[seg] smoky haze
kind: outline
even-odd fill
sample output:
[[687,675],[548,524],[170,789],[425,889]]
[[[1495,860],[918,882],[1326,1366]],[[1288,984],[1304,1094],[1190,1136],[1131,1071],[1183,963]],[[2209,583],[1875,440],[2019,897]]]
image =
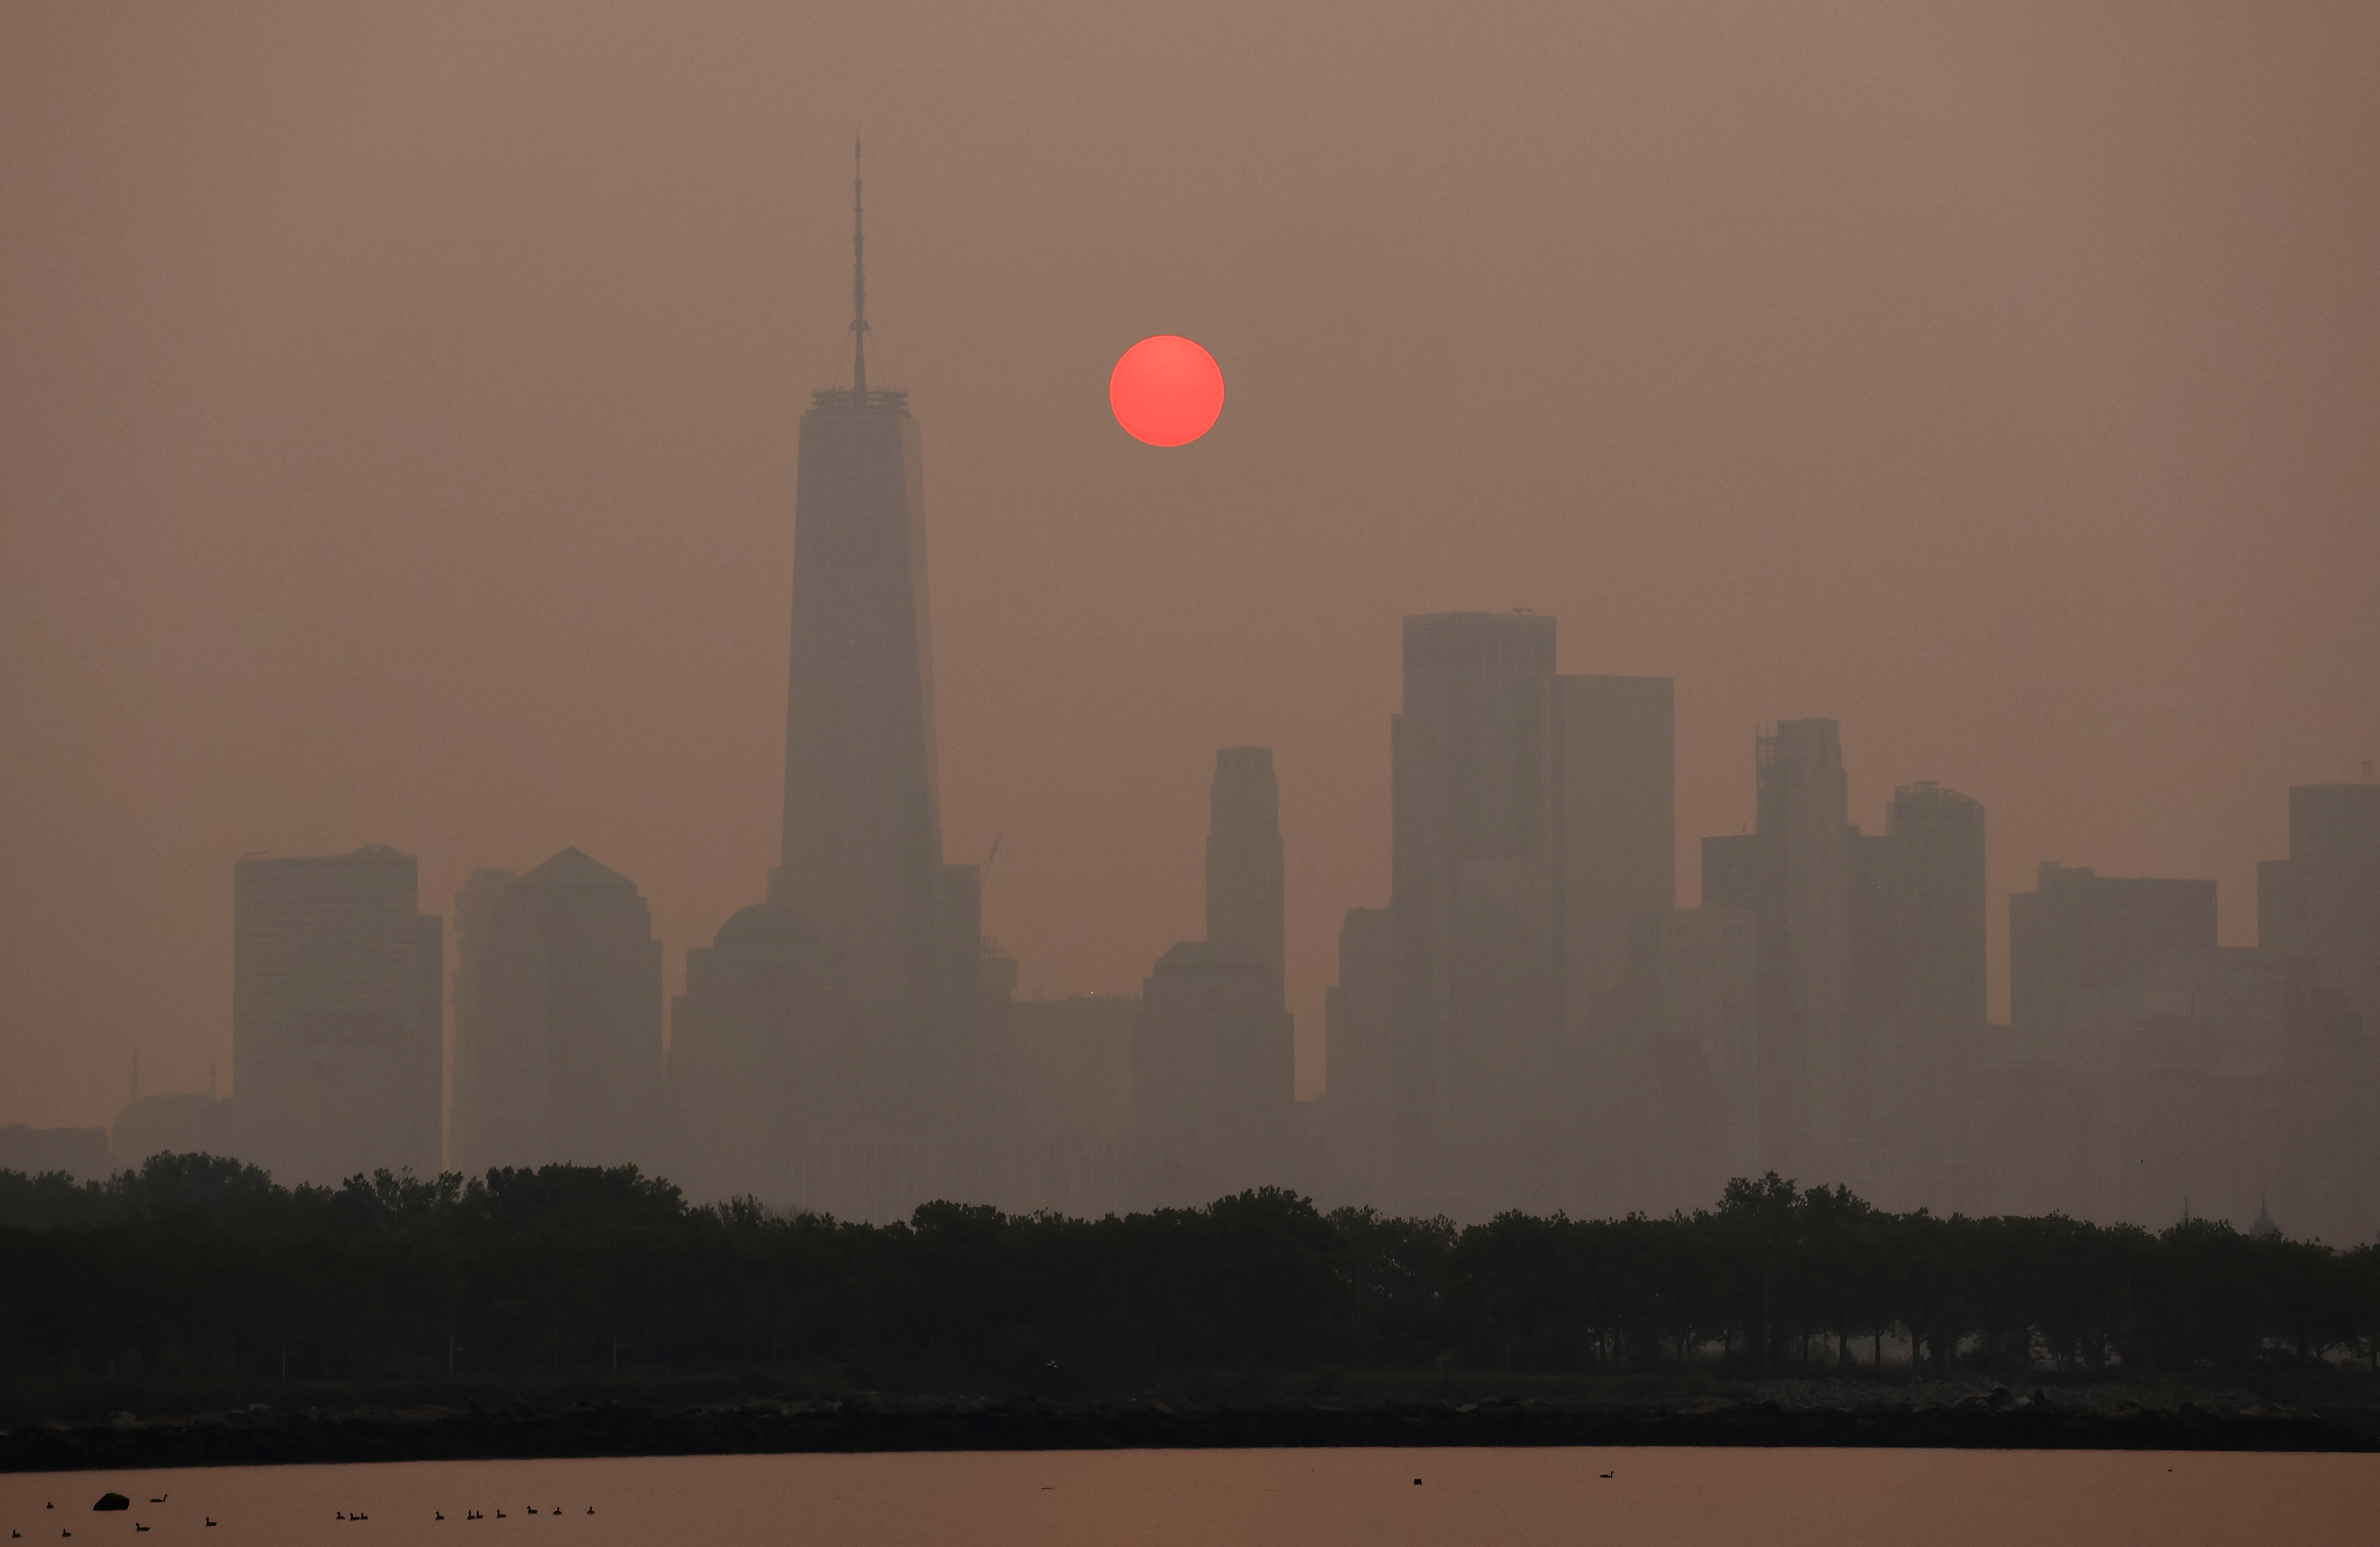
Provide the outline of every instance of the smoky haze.
[[[1838,720],[1852,821],[1876,834],[1896,786],[1934,778],[1987,807],[1991,1014],[2008,1017],[2007,902],[2051,859],[2116,875],[2213,879],[2221,942],[2256,941],[2255,864],[2289,853],[2287,786],[2345,780],[2380,747],[2380,303],[2368,276],[2380,239],[2380,18],[2365,6],[1913,7],[930,6],[900,11],[504,5],[355,9],[17,6],[0,23],[0,560],[1,1123],[106,1125],[138,1052],[143,1090],[196,1090],[231,1065],[233,859],[390,847],[419,858],[420,908],[442,914],[475,868],[526,870],[575,845],[642,890],[671,992],[779,857],[796,419],[844,367],[851,130],[868,137],[871,366],[925,424],[942,847],[953,862],[1000,850],[981,906],[1028,994],[1134,990],[1172,944],[1198,937],[1215,749],[1271,749],[1284,847],[1286,983],[1302,1092],[1322,1085],[1322,1005],[1346,908],[1386,904],[1401,618],[1465,608],[1559,617],[1560,671],[1675,678],[1678,902],[1697,900],[1702,841],[1753,823],[1755,734],[1778,720]],[[1169,331],[1206,344],[1231,383],[1217,429],[1174,453],[1133,445],[1107,417],[1106,371],[1135,339]]]

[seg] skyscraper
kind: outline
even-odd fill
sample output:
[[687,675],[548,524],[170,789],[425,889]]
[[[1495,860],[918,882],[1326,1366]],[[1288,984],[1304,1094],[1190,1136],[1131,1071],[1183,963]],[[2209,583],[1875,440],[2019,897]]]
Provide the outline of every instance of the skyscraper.
[[2216,944],[2215,881],[2102,877],[2091,869],[2042,862],[2034,892],[2010,895],[2011,1021],[2016,1031],[2056,1047],[2068,1033],[2071,1017],[2083,1011],[2079,996],[2129,989],[2163,957],[2177,953],[2212,952]]
[[1674,685],[1671,678],[1561,675],[1553,679],[1554,816],[1557,833],[1566,1033],[1573,1048],[1625,1054],[1648,1029],[1624,996],[1640,944],[1675,907]]
[[442,1163],[443,920],[418,910],[418,860],[376,844],[340,857],[244,858],[235,864],[233,993],[234,1129],[242,1157],[267,1168],[284,1184],[333,1182],[380,1167],[434,1176]]
[[456,975],[453,1151],[456,1167],[473,1174],[498,1165],[636,1163],[656,1169],[662,1060],[661,944],[652,934],[650,908],[633,882],[573,847],[489,893],[497,871],[475,871],[456,898],[459,964]]
[[1887,809],[1890,1004],[1875,1049],[1876,1128],[1891,1147],[1891,1184],[1877,1200],[1914,1203],[1941,1196],[1961,1126],[1950,1097],[1961,1085],[1961,1060],[1974,1048],[1987,1018],[1985,810],[1979,802],[1931,782],[1900,786]]
[[1560,1104],[1547,1074],[1559,1048],[1560,1004],[1548,795],[1549,690],[1555,666],[1555,620],[1528,614],[1455,613],[1410,616],[1402,624],[1402,708],[1391,720],[1392,807],[1391,900],[1398,978],[1391,1051],[1390,1194],[1399,1209],[1464,1211],[1474,1203],[1518,1205],[1499,1185],[1536,1159],[1524,1152]]
[[1703,906],[1751,910],[1757,920],[1760,1163],[1806,1182],[1843,1179],[1848,1160],[1844,1096],[1848,1058],[1845,1018],[1851,920],[1851,831],[1838,723],[1829,719],[1783,721],[1756,740],[1756,826],[1753,834],[1706,839],[1703,846]]
[[1378,1199],[1387,1170],[1385,1145],[1390,1109],[1390,1041],[1394,1010],[1395,961],[1392,917],[1389,909],[1358,907],[1347,910],[1338,940],[1338,982],[1325,992],[1325,1093],[1323,1099],[1331,1164],[1357,1200]]
[[771,876],[771,895],[842,959],[848,1003],[871,1055],[892,1066],[896,1086],[931,1056],[941,1026],[949,971],[941,920],[944,904],[919,434],[904,392],[868,387],[859,181],[855,179],[853,386],[818,391],[800,425],[781,866]]
[[1210,791],[1210,827],[1206,854],[1207,939],[1211,943],[1236,943],[1256,951],[1280,977],[1283,968],[1284,904],[1283,845],[1279,820],[1279,791],[1269,748],[1234,747],[1219,749]]
[[2380,783],[2293,786],[2289,791],[2289,858],[2259,864],[2258,919],[2260,943],[2290,957],[2313,962],[2317,981],[2358,1010],[2367,1034],[2380,1035]]
[[1886,834],[1892,843],[1890,909],[1893,932],[1899,942],[1897,1015],[1912,1035],[1937,1041],[1983,1026],[1987,1017],[1985,810],[1979,801],[1929,781],[1900,786],[1887,810]]

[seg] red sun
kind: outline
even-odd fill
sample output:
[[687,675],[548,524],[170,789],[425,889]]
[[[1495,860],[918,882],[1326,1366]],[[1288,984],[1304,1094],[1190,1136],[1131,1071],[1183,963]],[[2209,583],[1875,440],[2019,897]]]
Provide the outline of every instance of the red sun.
[[1157,446],[1178,446],[1198,439],[1218,420],[1225,397],[1224,379],[1214,359],[1204,347],[1189,338],[1167,335],[1145,338],[1126,351],[1114,366],[1110,384],[1111,406],[1120,425],[1136,440]]

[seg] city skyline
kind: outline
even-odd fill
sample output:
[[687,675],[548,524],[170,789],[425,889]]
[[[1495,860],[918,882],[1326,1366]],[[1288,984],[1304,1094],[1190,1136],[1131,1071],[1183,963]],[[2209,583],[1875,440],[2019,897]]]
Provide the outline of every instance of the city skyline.
[[[539,64],[528,98],[473,67],[444,74],[439,28],[394,43],[334,20],[277,40],[269,81],[204,38],[150,56],[77,32],[14,109],[122,129],[41,138],[2,305],[28,323],[10,362],[7,676],[12,871],[0,1122],[106,1123],[136,1050],[149,1091],[194,1090],[232,1064],[229,864],[246,851],[334,857],[377,842],[420,859],[419,907],[439,914],[478,866],[527,868],[576,846],[641,887],[676,995],[686,958],[760,893],[778,805],[794,423],[842,325],[849,127],[868,125],[882,345],[934,426],[936,694],[946,859],[999,854],[983,907],[1033,991],[1131,990],[1169,943],[1199,936],[1207,782],[1217,748],[1272,748],[1287,850],[1286,981],[1309,1089],[1344,910],[1388,899],[1389,746],[1404,616],[1527,606],[1563,622],[1560,672],[1676,679],[1678,902],[1699,898],[1699,842],[1754,823],[1754,738],[1774,722],[1828,716],[1842,725],[1851,820],[1876,834],[1895,789],[1932,779],[1988,807],[1988,994],[2006,1020],[2007,905],[2049,859],[2110,875],[2215,880],[2220,941],[2256,938],[2256,866],[2289,855],[2287,788],[2351,780],[2380,743],[2367,590],[2375,554],[2368,372],[2333,341],[2370,336],[2358,195],[2301,148],[2351,139],[2370,109],[2312,91],[2277,106],[2225,71],[2243,22],[2154,43],[2104,18],[2067,18],[2046,64],[1986,18],[1767,30],[1716,58],[1670,21],[1631,38],[1536,17],[1425,79],[1518,78],[1580,109],[1548,127],[1448,118],[1347,68],[1295,84],[1329,51],[1285,20],[1276,103],[1128,154],[1078,130],[1118,108],[1111,86],[1049,78],[1066,111],[971,140],[984,84],[931,102],[880,61],[786,107],[781,67],[865,33],[787,42],[764,21],[712,120],[673,122],[602,86],[651,25]],[[1201,336],[1232,373],[1233,408],[1206,443],[1172,455],[1119,444],[1097,390],[1116,348],[1159,328]],[[388,112],[278,147],[326,62],[367,57]],[[1736,88],[1716,118],[1663,103],[1701,78]],[[1796,208],[1894,237],[1811,243]],[[1829,91],[1900,131],[1845,142]],[[1898,95],[1957,55],[1967,94]],[[595,127],[579,141],[538,128],[546,110]],[[952,39],[912,35],[918,57],[952,61]]]

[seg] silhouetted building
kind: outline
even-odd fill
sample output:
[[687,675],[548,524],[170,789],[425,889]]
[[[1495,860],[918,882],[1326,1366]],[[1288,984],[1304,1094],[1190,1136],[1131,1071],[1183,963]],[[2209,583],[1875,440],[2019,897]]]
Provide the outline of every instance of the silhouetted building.
[[2040,866],[2035,892],[2010,896],[2010,999],[2012,1026],[2022,1034],[2056,1038],[2066,1022],[2084,1011],[2078,1003],[2082,995],[2123,991],[2136,983],[2150,966],[2171,953],[2212,951],[2216,945],[2216,888],[2213,881],[2100,877],[2093,870],[2045,861]]
[[34,1127],[20,1124],[0,1125],[0,1171],[12,1171],[32,1175],[63,1172],[78,1181],[103,1180],[115,1170],[105,1129],[91,1127]]
[[840,958],[784,904],[759,904],[738,911],[719,930],[712,945],[687,951],[686,992],[673,1002],[668,1071],[670,1175],[693,1200],[707,1201],[747,1194],[781,1206],[811,1190],[810,1148],[817,1137],[838,1127],[832,1108],[846,1080],[853,1047]]
[[1010,1007],[1008,1068],[1017,1156],[1004,1205],[1016,1212],[1049,1211],[1074,1217],[1096,1218],[1123,1210],[1128,1202],[1120,1177],[1120,1140],[1132,1120],[1134,1097],[1134,1033],[1141,1001],[1129,993],[1018,1001]]
[[[1708,906],[1672,912],[1662,921],[1658,956],[1659,1031],[1670,1046],[1663,1066],[1674,1084],[1681,1047],[1692,1049],[1714,1080],[1711,1108],[1698,1117],[1709,1132],[1702,1160],[1727,1178],[1757,1175],[1761,1128],[1759,1101],[1762,1089],[1757,1017],[1757,916],[1750,910]],[[1665,1185],[1682,1207],[1705,1206],[1717,1193],[1694,1199],[1688,1184],[1674,1178]],[[1666,1147],[1674,1155],[1687,1152],[1683,1142],[1672,1139]]]
[[855,181],[854,385],[818,392],[800,423],[782,852],[770,894],[841,960],[857,1062],[876,1068],[852,1070],[873,1103],[866,1119],[926,1127],[946,1115],[929,1097],[916,1109],[884,1103],[883,1095],[929,1078],[946,1055],[952,953],[947,950],[920,439],[904,393],[868,386],[862,253]]
[[1606,676],[1557,676],[1551,682],[1553,781],[1565,1027],[1570,1043],[1576,1049],[1629,1056],[1645,1036],[1642,1005],[1630,997],[1636,941],[1642,929],[1658,930],[1676,904],[1674,684],[1670,678]]
[[1985,812],[1981,803],[1929,781],[1900,787],[1886,810],[1885,961],[1853,968],[1858,992],[1886,993],[1873,1041],[1871,1130],[1886,1147],[1886,1163],[1875,1200],[1900,1208],[1942,1198],[1961,1144],[1957,1092],[1987,1020]]
[[214,1091],[140,1095],[136,1079],[130,1100],[115,1119],[109,1135],[109,1146],[120,1168],[136,1170],[150,1157],[160,1153],[232,1155],[237,1150],[230,1103],[220,1101]]
[[1704,906],[1749,910],[1758,920],[1760,1166],[1807,1182],[1843,1178],[1849,1163],[1844,1083],[1852,1054],[1846,1041],[1846,997],[1851,964],[1851,851],[1847,786],[1835,720],[1784,721],[1757,739],[1757,822],[1754,833],[1704,840]]
[[264,1167],[285,1185],[332,1182],[382,1167],[432,1176],[442,1168],[443,920],[418,912],[418,861],[383,846],[370,846],[342,857],[242,859],[235,867],[233,994],[233,1095],[240,1156]]
[[1897,1012],[1916,1036],[1943,1039],[1984,1026],[1987,1013],[1985,810],[1979,801],[1929,781],[1900,786],[1887,809],[1887,834],[1893,843],[1891,918],[1899,945]]
[[1283,847],[1279,820],[1279,792],[1269,748],[1236,747],[1219,750],[1210,792],[1210,825],[1206,859],[1207,938],[1210,943],[1245,944],[1270,964],[1277,978],[1282,974],[1284,960],[1284,883]]
[[1888,835],[1864,834],[1856,825],[1846,828],[1846,948],[1843,993],[1841,1101],[1842,1165],[1837,1175],[1865,1198],[1876,1199],[1885,1190],[1891,1158],[1883,1129],[1888,1115],[1884,1090],[1898,1040],[1895,1027],[1902,953],[1895,915],[1897,843]]
[[2259,942],[2289,956],[2313,962],[2318,981],[2359,1013],[2365,1032],[2380,1032],[2380,785],[2364,784],[2293,786],[2289,791],[2289,858],[2258,865]]
[[455,981],[452,1155],[456,1168],[474,1175],[497,1166],[637,1164],[657,1169],[663,1066],[662,946],[652,934],[650,908],[633,883],[573,847],[509,882],[503,871],[475,871],[456,896],[458,965]]
[[1338,939],[1338,982],[1325,992],[1325,1088],[1322,1115],[1335,1191],[1357,1203],[1380,1198],[1388,1169],[1388,1126],[1390,1115],[1390,1054],[1396,976],[1394,931],[1388,908],[1355,908],[1347,911]]
[[1392,721],[1392,905],[1398,979],[1393,1043],[1390,1193],[1399,1210],[1470,1213],[1523,1204],[1519,1189],[1555,1172],[1563,1111],[1560,982],[1548,807],[1548,713],[1555,661],[1555,620],[1528,615],[1439,614],[1403,621],[1403,706]]
[[1257,950],[1243,943],[1184,942],[1161,956],[1145,982],[1134,1032],[1134,1093],[1131,1157],[1136,1207],[1192,1206],[1251,1187],[1291,1184],[1299,1156],[1293,1139],[1293,1033],[1290,1016],[1281,1007],[1277,976]]
[[1754,1174],[1759,1127],[1759,1049],[1756,1032],[1756,920],[1749,911],[1703,907],[1641,920],[1631,978],[1642,985],[1643,1001],[1625,1056],[1598,1060],[1594,1081],[1600,1144],[1587,1194],[1593,1212],[1615,1215],[1636,1211],[1655,1214],[1709,1206],[1730,1177]]

